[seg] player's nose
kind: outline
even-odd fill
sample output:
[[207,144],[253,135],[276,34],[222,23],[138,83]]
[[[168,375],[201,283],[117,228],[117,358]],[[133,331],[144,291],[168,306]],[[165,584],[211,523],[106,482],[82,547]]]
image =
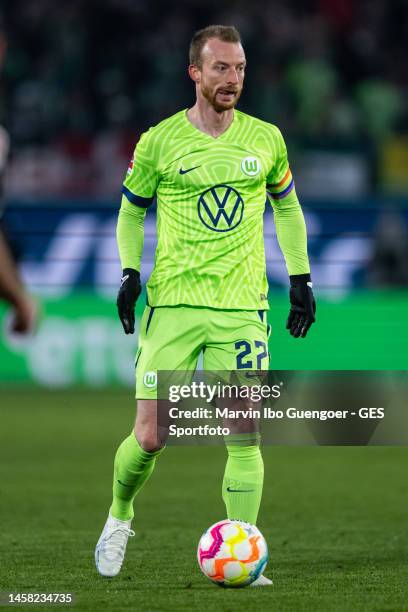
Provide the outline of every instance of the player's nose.
[[228,84],[238,84],[239,80],[238,73],[236,69],[232,67],[231,67],[228,73]]

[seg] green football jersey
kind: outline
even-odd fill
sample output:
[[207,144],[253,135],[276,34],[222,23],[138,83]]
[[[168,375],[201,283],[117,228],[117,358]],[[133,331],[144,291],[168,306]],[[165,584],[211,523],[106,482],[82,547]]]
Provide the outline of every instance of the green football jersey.
[[138,143],[123,186],[123,193],[132,204],[143,207],[149,206],[157,195],[157,227],[158,241],[153,272],[147,284],[148,300],[151,306],[191,305],[227,309],[255,310],[268,308],[268,289],[265,260],[263,230],[263,216],[268,192],[275,200],[293,198],[297,201],[283,137],[277,127],[236,110],[231,125],[221,136],[215,138],[197,129],[188,119],[184,110],[163,121],[143,134]]

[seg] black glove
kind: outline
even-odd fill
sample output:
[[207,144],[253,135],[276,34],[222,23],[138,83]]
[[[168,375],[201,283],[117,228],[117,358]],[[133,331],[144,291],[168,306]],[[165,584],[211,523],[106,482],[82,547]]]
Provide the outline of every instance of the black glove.
[[133,334],[135,321],[134,311],[136,302],[141,292],[140,273],[134,269],[126,268],[123,272],[121,283],[117,298],[117,305],[119,317],[121,321],[126,334]]
[[286,328],[290,330],[290,334],[295,337],[305,338],[310,327],[315,320],[316,305],[312,290],[312,284],[310,274],[302,274],[300,275],[294,275],[290,276],[290,299],[291,307],[287,321]]

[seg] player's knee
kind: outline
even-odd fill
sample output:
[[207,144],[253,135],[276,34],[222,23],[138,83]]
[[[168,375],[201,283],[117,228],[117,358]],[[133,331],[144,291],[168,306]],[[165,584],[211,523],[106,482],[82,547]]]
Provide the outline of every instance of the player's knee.
[[243,411],[252,411],[259,410],[260,406],[259,402],[255,401],[250,398],[244,398],[240,400],[239,409]]
[[145,432],[136,431],[136,437],[140,445],[144,451],[149,452],[155,452],[159,450],[164,446],[158,438],[157,433],[155,432],[143,431]]

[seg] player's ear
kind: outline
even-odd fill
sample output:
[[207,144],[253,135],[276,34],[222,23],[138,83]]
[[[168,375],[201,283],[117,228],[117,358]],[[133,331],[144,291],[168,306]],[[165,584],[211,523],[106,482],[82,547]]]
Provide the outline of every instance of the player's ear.
[[188,67],[188,72],[190,77],[195,83],[199,83],[201,79],[201,72],[197,66],[191,63]]

